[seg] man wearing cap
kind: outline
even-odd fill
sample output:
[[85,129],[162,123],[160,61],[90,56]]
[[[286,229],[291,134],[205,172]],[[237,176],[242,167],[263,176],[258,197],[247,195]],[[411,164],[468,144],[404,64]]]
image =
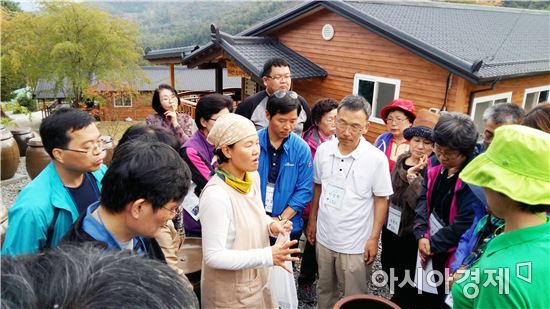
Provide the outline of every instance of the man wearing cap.
[[504,219],[505,224],[495,232],[496,236],[490,241],[469,269],[469,273],[462,273],[463,277],[457,280],[452,287],[452,294],[455,308],[550,308],[550,280],[550,224],[546,212],[550,210],[550,163],[548,156],[550,152],[550,134],[524,126],[508,125],[496,129],[494,139],[487,151],[470,162],[460,174],[460,178],[464,181],[484,188],[489,208],[495,216]]
[[312,159],[309,147],[303,139],[292,131],[301,111],[301,105],[297,94],[291,90],[287,92],[278,90],[267,101],[265,117],[269,120],[268,127],[263,129],[258,132],[260,147],[260,161],[258,169],[261,179],[261,191],[266,213],[270,215],[276,220],[291,220],[293,224],[293,229],[291,233],[291,239],[298,239],[301,235],[303,224],[301,214],[305,207],[312,199],[313,168]]
[[381,117],[386,124],[388,131],[380,135],[376,140],[374,145],[385,153],[389,163],[390,173],[394,168],[395,162],[398,156],[406,152],[409,148],[408,142],[403,135],[403,131],[413,123],[416,117],[414,106],[411,100],[400,99],[395,99],[392,103],[381,110]]
[[[243,102],[239,104],[235,111],[235,113],[243,116],[251,120],[259,130],[268,126],[269,122],[265,115],[267,100],[277,90],[289,91],[291,87],[291,72],[289,63],[285,60],[281,58],[275,57],[267,60],[264,65],[262,72],[262,80],[266,89],[246,98]],[[298,96],[301,107],[297,121],[293,130],[299,136],[311,126],[311,112],[307,102],[302,96]]]
[[332,308],[342,293],[346,296],[368,292],[367,281],[370,276],[371,266],[377,254],[379,238],[388,210],[387,197],[393,194],[387,159],[382,153],[364,139],[362,135],[367,131],[369,124],[370,104],[361,96],[348,96],[343,99],[338,108],[336,120],[336,139],[321,144],[317,150],[314,162],[314,193],[307,231],[307,239],[312,244],[316,243],[316,251],[319,268],[319,279],[317,287],[318,308]]

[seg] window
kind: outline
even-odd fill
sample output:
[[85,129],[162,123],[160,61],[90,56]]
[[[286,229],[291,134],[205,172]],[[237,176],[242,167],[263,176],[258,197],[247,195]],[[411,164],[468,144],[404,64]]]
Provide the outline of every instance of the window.
[[353,89],[353,94],[363,96],[372,106],[372,114],[369,120],[383,124],[384,122],[381,118],[380,111],[386,106],[399,97],[400,84],[400,80],[391,79],[367,75],[361,74],[355,74]]
[[523,106],[526,112],[530,111],[533,108],[540,103],[545,102],[549,100],[550,85],[546,86],[531,88],[526,89],[524,97]]
[[114,107],[132,107],[132,100],[131,96],[119,95],[113,97]]
[[512,92],[504,93],[476,98],[474,99],[471,113],[471,117],[475,124],[479,133],[482,134],[484,130],[483,114],[487,109],[495,104],[499,104],[504,103],[511,102]]

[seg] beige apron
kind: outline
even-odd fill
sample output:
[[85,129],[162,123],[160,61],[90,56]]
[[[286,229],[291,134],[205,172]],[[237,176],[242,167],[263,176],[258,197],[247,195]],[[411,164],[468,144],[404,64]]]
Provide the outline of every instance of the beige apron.
[[[208,266],[203,262],[202,266],[201,301],[202,308],[277,308],[272,299],[271,292],[267,287],[269,268],[234,270],[215,269]],[[235,239],[232,249],[237,250],[245,250],[269,247],[269,236],[266,224],[265,213],[261,198],[259,174],[255,171],[252,175],[253,181],[253,194],[246,196],[236,191],[217,176],[213,176],[207,184],[204,189],[210,186],[220,186],[228,193],[232,205],[235,228]]]

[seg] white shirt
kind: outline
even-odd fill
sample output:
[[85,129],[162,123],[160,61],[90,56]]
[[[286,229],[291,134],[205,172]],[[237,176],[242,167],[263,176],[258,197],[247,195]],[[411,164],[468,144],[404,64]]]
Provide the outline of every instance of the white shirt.
[[[224,189],[216,185],[208,187],[202,192],[199,203],[199,215],[202,227],[202,235],[203,257],[205,264],[213,268],[231,270],[235,270],[253,268],[259,268],[273,266],[271,247],[257,249],[243,250],[232,250],[233,245],[235,238],[235,231],[233,210],[229,195]],[[268,226],[274,220],[266,215],[266,223]],[[250,194],[254,194],[252,189]]]
[[[366,243],[371,234],[374,222],[374,215],[373,206],[374,196],[380,197],[389,196],[393,193],[387,158],[381,151],[362,138],[354,151],[345,156],[341,154],[338,148],[338,139],[334,139],[320,145],[314,159],[314,182],[322,186],[317,219],[317,228],[316,239],[322,245],[336,252],[348,254],[362,254]],[[337,199],[332,199],[336,206],[331,204],[328,192],[334,192],[334,186],[341,188],[341,192],[336,195]]]

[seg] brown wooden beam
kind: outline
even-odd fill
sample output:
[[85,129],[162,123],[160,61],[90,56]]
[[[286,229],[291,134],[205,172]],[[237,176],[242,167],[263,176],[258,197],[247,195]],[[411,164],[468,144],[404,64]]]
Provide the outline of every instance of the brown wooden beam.
[[174,64],[169,64],[170,80],[171,85],[175,90],[175,79]]

